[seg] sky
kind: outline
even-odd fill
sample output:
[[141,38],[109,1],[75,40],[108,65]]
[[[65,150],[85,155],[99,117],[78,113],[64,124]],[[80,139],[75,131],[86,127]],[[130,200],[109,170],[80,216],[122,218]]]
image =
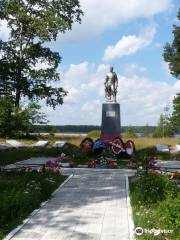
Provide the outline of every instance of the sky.
[[[77,23],[73,24],[72,30],[63,34],[59,34],[57,41],[50,44],[52,50],[60,52],[62,58],[62,62],[58,69],[61,75],[61,82],[57,84],[69,92],[67,97],[64,98],[64,104],[58,107],[54,110],[42,104],[42,111],[46,113],[50,124],[57,125],[101,125],[101,117],[102,105],[105,101],[104,92],[104,83],[106,74],[109,70],[109,66],[113,66],[118,76],[119,82],[117,101],[121,104],[121,122],[123,126],[132,125],[157,125],[161,113],[163,113],[165,106],[172,107],[172,101],[176,93],[180,92],[180,81],[172,77],[169,71],[168,64],[163,61],[163,48],[166,42],[171,42],[173,38],[172,31],[172,24],[179,24],[176,17],[180,4],[179,0],[110,0],[105,0],[101,1],[93,0],[80,0],[82,10],[84,11],[81,25]],[[0,38],[5,38],[7,34],[5,23],[1,23],[0,30]]]

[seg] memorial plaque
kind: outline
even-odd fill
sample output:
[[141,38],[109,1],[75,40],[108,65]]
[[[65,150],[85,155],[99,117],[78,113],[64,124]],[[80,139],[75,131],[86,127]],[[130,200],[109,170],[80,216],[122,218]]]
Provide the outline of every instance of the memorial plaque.
[[115,117],[116,116],[116,112],[112,111],[108,111],[107,113],[106,111],[106,116],[109,117]]

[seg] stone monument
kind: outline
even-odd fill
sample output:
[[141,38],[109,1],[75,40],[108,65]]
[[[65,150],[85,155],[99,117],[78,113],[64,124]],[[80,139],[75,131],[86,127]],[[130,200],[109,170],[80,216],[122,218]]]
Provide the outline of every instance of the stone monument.
[[120,104],[116,102],[118,101],[116,99],[118,88],[118,81],[117,74],[113,71],[113,67],[110,67],[110,69],[109,73],[107,73],[104,85],[105,85],[105,93],[106,103],[103,103],[102,108],[102,115],[101,134],[101,140],[106,141],[112,141],[114,138],[119,136],[121,131],[120,114]]

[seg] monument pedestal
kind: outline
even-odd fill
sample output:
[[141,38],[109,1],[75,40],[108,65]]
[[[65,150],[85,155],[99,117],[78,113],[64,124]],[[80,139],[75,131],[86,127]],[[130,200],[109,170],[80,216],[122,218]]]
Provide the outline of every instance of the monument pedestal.
[[120,136],[121,131],[120,112],[120,104],[118,103],[104,103],[102,106],[102,119],[101,130],[101,134],[100,139],[103,141],[111,141],[116,137]]

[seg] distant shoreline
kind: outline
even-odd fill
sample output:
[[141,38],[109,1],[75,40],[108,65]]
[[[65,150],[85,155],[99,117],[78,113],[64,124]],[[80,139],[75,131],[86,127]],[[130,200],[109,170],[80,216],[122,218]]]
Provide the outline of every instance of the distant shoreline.
[[[80,137],[86,137],[87,135],[87,133],[75,133],[71,132],[73,133],[53,133],[55,137],[56,136],[65,136]],[[29,134],[33,136],[34,135],[36,135],[47,136],[51,134],[52,133],[45,133],[41,132],[43,133],[33,133]]]

